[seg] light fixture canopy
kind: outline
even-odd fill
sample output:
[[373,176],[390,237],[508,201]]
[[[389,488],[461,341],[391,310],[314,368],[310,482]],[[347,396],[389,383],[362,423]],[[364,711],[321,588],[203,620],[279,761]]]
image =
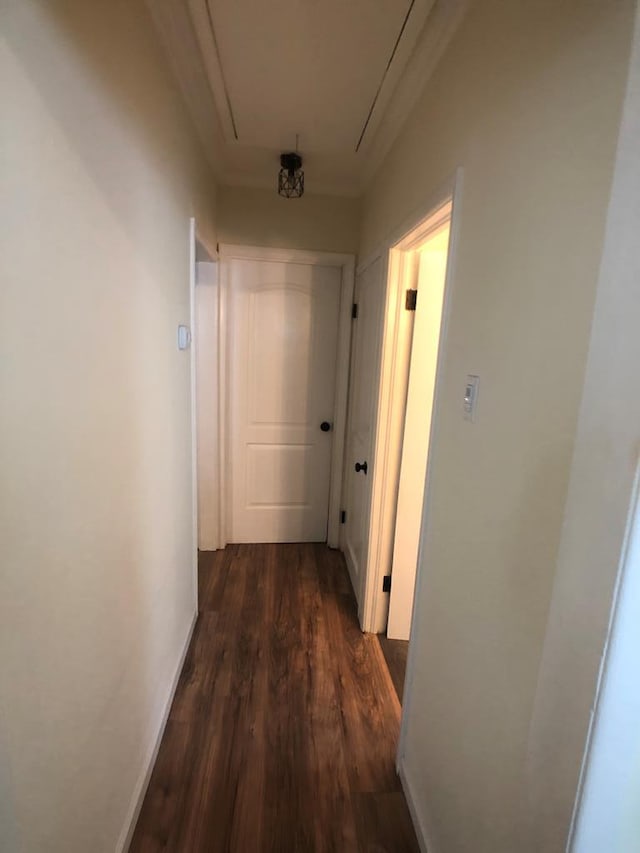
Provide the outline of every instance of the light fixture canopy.
[[298,198],[302,196],[304,192],[304,172],[302,168],[302,158],[297,152],[281,153],[280,160],[280,169],[278,179],[278,194],[286,198]]

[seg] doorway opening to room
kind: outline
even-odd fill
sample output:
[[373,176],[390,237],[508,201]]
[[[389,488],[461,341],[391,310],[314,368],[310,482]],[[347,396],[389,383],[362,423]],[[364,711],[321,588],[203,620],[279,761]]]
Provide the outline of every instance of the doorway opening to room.
[[[353,383],[357,388],[368,370],[373,373],[374,400],[370,410],[369,446],[357,439],[367,415],[352,408],[351,447],[370,460],[365,478],[361,468],[348,457],[346,475],[349,496],[362,492],[359,501],[349,500],[351,527],[345,531],[344,551],[353,577],[361,583],[358,597],[362,629],[376,634],[400,703],[403,696],[431,452],[438,377],[447,308],[447,292],[453,195],[442,198],[418,223],[404,229],[379,257],[377,280],[374,272],[376,261],[362,272],[356,286],[359,297],[378,302],[378,320],[371,305],[364,319],[372,325],[371,334],[380,340],[380,350],[375,359],[371,350],[367,362],[379,365],[379,370],[357,363],[358,341],[356,337]],[[360,326],[356,333],[365,341],[368,331]],[[386,288],[384,278],[385,260],[387,273]],[[360,506],[362,519],[356,516]]]
[[433,417],[434,398],[441,333],[450,229],[451,207],[450,203],[428,222],[417,228],[391,250],[398,254],[399,275],[405,291],[405,316],[407,320],[408,363],[406,373],[406,402],[402,433],[392,556],[388,599],[389,605],[386,631],[380,635],[380,643],[398,697],[402,703],[418,562],[418,556]]

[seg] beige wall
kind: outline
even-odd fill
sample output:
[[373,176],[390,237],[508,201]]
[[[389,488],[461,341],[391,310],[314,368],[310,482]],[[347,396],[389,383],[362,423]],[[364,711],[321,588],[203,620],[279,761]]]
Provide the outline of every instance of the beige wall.
[[[584,386],[554,587],[527,751],[526,825],[539,851],[556,851],[564,838],[590,719],[619,571],[637,572],[633,549],[627,555],[628,537],[637,507],[640,466],[640,396],[628,390],[638,388],[640,293],[640,161],[637,154],[640,135],[640,18],[636,15],[633,55],[619,141]],[[616,802],[616,808],[608,808],[604,797],[594,809],[593,799],[582,805],[593,809],[587,821],[608,835],[607,853],[626,853],[638,846],[637,825],[638,816],[637,731],[632,736],[624,725],[624,715],[637,708],[637,671],[627,670],[636,688],[612,700],[617,712],[622,712],[623,725],[616,723],[615,733],[605,730],[607,759],[615,765],[623,748],[627,753],[613,773],[600,774],[597,766],[590,769]],[[631,588],[638,580],[629,575],[622,593],[627,599],[624,609],[638,605]],[[571,848],[574,853],[599,853],[604,847],[587,843],[584,837]],[[633,809],[635,847],[624,840],[631,825],[624,817]],[[637,661],[638,647],[632,649]]]
[[176,351],[176,326],[189,320],[189,216],[197,214],[201,231],[215,243],[213,182],[159,50],[141,0],[2,1],[0,5],[0,104],[2,109],[0,247],[0,508],[2,567],[0,578],[0,847],[4,853],[82,853],[115,850],[153,744],[194,613],[189,354]]
[[[560,538],[625,83],[634,3],[628,0],[612,3],[581,0],[559,4],[552,0],[483,0],[472,5],[447,54],[365,199],[362,250],[364,256],[426,202],[459,164],[464,172],[458,236],[432,474],[432,498],[417,606],[414,683],[408,708],[404,769],[434,853],[507,853],[563,849],[556,827],[566,834],[571,814],[565,801],[557,805],[555,842],[543,848],[537,842],[551,833],[521,834],[522,805],[534,788],[545,790],[545,763],[525,768],[527,745]],[[481,376],[477,423],[467,423],[461,414],[465,374]],[[559,742],[548,760],[575,768],[575,745]]]
[[360,201],[356,199],[307,194],[300,199],[285,199],[279,196],[275,188],[277,177],[277,162],[274,166],[274,191],[234,187],[219,187],[219,238],[222,243],[268,247],[352,253],[357,252],[360,220]]

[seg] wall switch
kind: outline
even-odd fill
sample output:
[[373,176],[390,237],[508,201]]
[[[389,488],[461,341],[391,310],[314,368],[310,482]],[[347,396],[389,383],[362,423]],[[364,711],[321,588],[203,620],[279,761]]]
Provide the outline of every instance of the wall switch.
[[475,421],[476,408],[479,386],[479,377],[476,375],[467,375],[466,380],[464,393],[463,408],[464,418],[469,421]]
[[178,347],[179,350],[187,350],[191,343],[191,332],[188,326],[184,325],[178,325],[178,333],[177,337]]

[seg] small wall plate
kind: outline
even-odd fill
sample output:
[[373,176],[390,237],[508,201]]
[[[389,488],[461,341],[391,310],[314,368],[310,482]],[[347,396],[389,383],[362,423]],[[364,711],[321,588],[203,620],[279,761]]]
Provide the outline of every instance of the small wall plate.
[[463,403],[463,411],[465,419],[472,422],[475,420],[477,402],[479,387],[479,376],[469,374],[466,378]]

